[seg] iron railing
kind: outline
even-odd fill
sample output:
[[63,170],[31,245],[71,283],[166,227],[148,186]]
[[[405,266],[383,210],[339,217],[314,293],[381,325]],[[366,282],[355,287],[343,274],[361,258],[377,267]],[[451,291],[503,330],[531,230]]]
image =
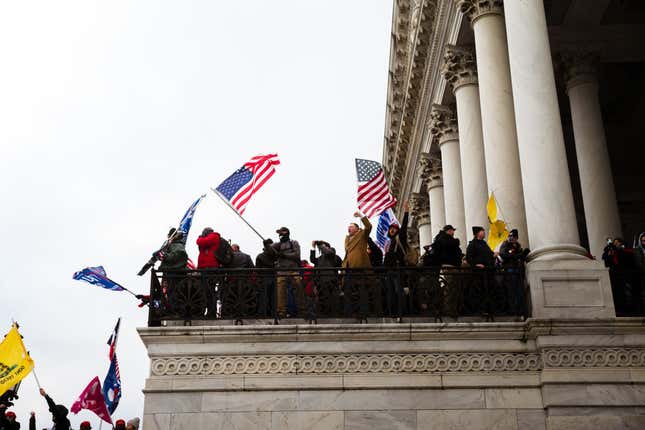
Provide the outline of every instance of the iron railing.
[[[446,317],[456,318],[475,316],[491,321],[500,316],[527,317],[526,287],[522,269],[507,269],[485,270],[453,267],[435,268],[402,267],[365,269],[311,268],[287,270],[269,269],[222,269],[192,270],[164,273],[153,271],[151,279],[149,326],[160,326],[162,321],[179,320],[189,324],[194,320],[228,320],[241,325],[246,320],[269,319],[276,323],[285,318],[296,318],[315,323],[324,318],[352,318],[363,322],[369,319],[390,318],[400,321],[404,318],[423,317],[441,321]],[[285,285],[287,304],[279,309],[280,295],[278,285]]]

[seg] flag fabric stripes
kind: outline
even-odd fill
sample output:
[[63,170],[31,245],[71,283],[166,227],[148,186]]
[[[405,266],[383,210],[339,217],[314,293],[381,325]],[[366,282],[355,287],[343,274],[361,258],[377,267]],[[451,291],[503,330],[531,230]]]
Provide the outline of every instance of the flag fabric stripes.
[[360,159],[355,159],[358,183],[358,195],[357,200],[359,209],[368,217],[379,215],[396,204],[396,200],[390,192],[381,164],[375,161]]
[[103,383],[103,396],[108,410],[111,416],[118,406],[121,396],[121,383],[119,366],[118,365],[117,354],[115,353],[112,358],[110,366]]
[[252,158],[219,185],[214,191],[227,200],[230,204],[240,215],[243,214],[251,198],[271,177],[275,172],[275,166],[281,164],[277,154],[269,154],[267,155],[259,155]]
[[115,353],[118,337],[120,325],[120,322],[121,318],[118,318],[117,322],[114,329],[107,342],[109,346],[109,358],[111,361]]
[[106,272],[102,266],[95,267],[89,267],[77,272],[73,274],[73,279],[87,282],[94,285],[100,286],[100,287],[114,291],[122,291],[125,289],[120,285],[108,278]]
[[384,252],[389,241],[387,234],[389,228],[391,224],[400,224],[397,219],[392,209],[388,207],[388,209],[381,213],[378,221],[376,233],[376,241],[377,245],[381,248]]

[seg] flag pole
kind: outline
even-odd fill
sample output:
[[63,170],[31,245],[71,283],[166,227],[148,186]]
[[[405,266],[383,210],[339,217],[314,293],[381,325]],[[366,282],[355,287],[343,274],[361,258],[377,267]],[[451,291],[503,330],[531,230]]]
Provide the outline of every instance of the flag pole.
[[215,194],[245,223],[248,227],[252,229],[255,234],[257,234],[264,242],[265,238],[243,217],[239,213],[221,194],[215,189],[211,188],[211,191]]

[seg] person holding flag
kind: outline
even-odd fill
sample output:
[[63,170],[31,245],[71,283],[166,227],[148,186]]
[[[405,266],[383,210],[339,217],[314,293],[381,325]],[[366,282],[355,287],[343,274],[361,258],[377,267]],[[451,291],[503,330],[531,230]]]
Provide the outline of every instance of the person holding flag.
[[164,272],[182,270],[186,270],[188,259],[188,255],[185,248],[185,239],[183,231],[172,228],[168,234],[169,245],[163,250],[158,252],[157,258],[161,261],[158,271]]
[[47,394],[45,390],[41,387],[39,390],[40,394],[44,397],[48,405],[50,411],[52,415],[52,420],[54,424],[53,429],[58,430],[70,430],[71,423],[67,417],[69,411],[64,405],[60,404],[56,404],[51,397]]

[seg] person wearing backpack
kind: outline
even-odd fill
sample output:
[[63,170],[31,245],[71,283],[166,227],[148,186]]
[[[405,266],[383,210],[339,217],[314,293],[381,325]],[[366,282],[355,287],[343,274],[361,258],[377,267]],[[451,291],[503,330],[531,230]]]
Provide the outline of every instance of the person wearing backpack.
[[279,236],[279,241],[271,245],[271,249],[276,258],[276,268],[278,272],[276,281],[277,313],[278,318],[285,318],[287,315],[287,285],[290,285],[296,299],[296,303],[299,311],[304,315],[304,295],[301,286],[301,279],[299,275],[299,271],[301,259],[300,256],[301,252],[299,243],[290,238],[290,230],[286,227],[281,227],[275,231]]
[[201,235],[196,240],[199,250],[198,263],[198,269],[216,268],[222,266],[221,262],[218,259],[216,253],[219,248],[221,243],[226,242],[221,239],[221,236],[210,227],[205,227],[203,230]]

